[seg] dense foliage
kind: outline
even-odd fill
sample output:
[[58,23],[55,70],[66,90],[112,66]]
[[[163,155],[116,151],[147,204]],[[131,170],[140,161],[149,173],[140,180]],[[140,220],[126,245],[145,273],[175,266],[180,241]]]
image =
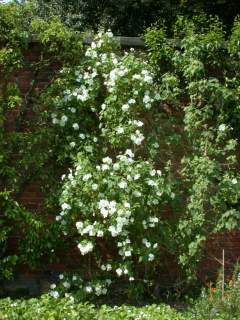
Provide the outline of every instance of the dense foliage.
[[189,317],[185,317],[168,306],[164,305],[151,305],[139,308],[130,306],[119,306],[111,307],[104,305],[98,308],[90,304],[80,304],[74,303],[71,299],[67,298],[57,300],[48,296],[43,296],[39,299],[22,300],[14,300],[6,299],[0,300],[0,316],[2,320],[16,320],[20,319],[25,320],[37,320],[40,318],[44,320],[60,320],[65,319],[72,320],[76,320],[80,319],[85,320],[124,320],[137,319],[160,320],[179,320],[192,319]]
[[212,1],[198,0],[173,0],[169,1],[159,0],[124,0],[120,1],[112,0],[108,1],[90,0],[85,1],[81,0],[74,1],[58,0],[51,1],[41,0],[34,0],[36,14],[42,17],[49,17],[49,15],[56,15],[60,17],[63,22],[72,27],[82,30],[90,29],[96,31],[101,26],[107,29],[111,28],[114,34],[126,36],[136,36],[143,32],[146,27],[148,27],[160,19],[164,19],[168,25],[172,24],[175,20],[177,15],[184,15],[190,17],[203,13],[219,16],[230,29],[235,16],[240,13],[240,5],[238,0],[216,0]]
[[[1,4],[0,9],[0,41],[1,45],[0,54],[1,75],[0,90],[0,197],[0,241],[1,245],[0,258],[0,277],[9,277],[11,273],[11,267],[18,263],[36,266],[40,258],[46,253],[50,259],[55,249],[60,245],[57,228],[54,222],[50,224],[47,221],[56,209],[56,200],[54,205],[46,201],[41,217],[33,211],[26,210],[21,203],[23,193],[34,181],[38,181],[43,187],[43,193],[52,192],[56,197],[58,184],[56,180],[63,169],[61,163],[56,167],[58,156],[54,150],[55,139],[50,130],[45,130],[46,122],[43,117],[45,111],[41,109],[41,95],[54,78],[61,64],[72,62],[82,55],[82,45],[81,40],[76,38],[76,33],[64,28],[58,20],[44,21],[34,20],[31,7],[20,7],[14,4]],[[38,36],[39,45],[36,60],[32,61],[26,58],[26,51],[32,50],[31,37],[32,33]],[[28,81],[26,90],[24,92],[21,74],[25,72],[32,76]],[[42,84],[42,74],[46,75],[46,84]],[[51,73],[47,72],[53,64],[55,70]]]
[[[166,27],[148,29],[145,35],[147,50],[142,52],[120,50],[111,31],[97,33],[90,47],[82,47],[82,34],[66,27],[56,18],[44,20],[34,18],[30,3],[24,6],[12,5],[0,5],[2,48],[0,52],[1,74],[1,132],[0,146],[1,176],[1,197],[5,200],[0,203],[2,231],[0,240],[7,247],[14,229],[9,230],[9,224],[23,223],[19,252],[13,254],[6,249],[1,255],[1,276],[10,274],[9,266],[17,261],[35,266],[42,256],[49,257],[60,247],[70,250],[73,244],[79,253],[79,267],[75,275],[61,274],[59,283],[51,285],[51,295],[56,298],[68,291],[74,291],[79,299],[106,294],[120,288],[119,292],[131,298],[146,294],[158,296],[169,285],[184,287],[197,278],[198,265],[202,258],[205,243],[214,232],[238,228],[240,187],[239,178],[239,105],[240,100],[239,79],[239,52],[240,22],[236,18],[231,35],[227,38],[218,19],[208,19],[204,16],[190,20],[180,17],[170,31]],[[21,207],[21,194],[30,183],[38,179],[46,195],[41,217]],[[38,41],[38,59],[28,62],[25,55],[31,44],[30,37],[34,34]],[[27,68],[32,72],[33,78],[26,93],[22,88],[17,75]],[[13,130],[6,124],[15,110]],[[173,33],[175,41],[168,41],[167,33]],[[42,74],[49,75],[45,83],[40,82]]]
[[154,320],[212,320],[238,320],[240,311],[239,304],[240,290],[239,267],[238,265],[232,277],[228,279],[224,286],[224,294],[222,287],[222,275],[219,273],[219,280],[216,285],[210,284],[209,287],[203,290],[201,296],[195,301],[190,300],[183,303],[176,304],[175,308],[162,304],[157,304],[140,306],[120,305],[114,305],[112,299],[110,305],[101,304],[101,306],[88,303],[78,303],[72,296],[66,295],[66,297],[57,299],[48,295],[42,295],[41,297],[27,300],[13,300],[9,298],[0,300],[0,317],[4,320],[16,320],[20,319],[33,320],[40,318],[44,320],[55,320],[66,319],[71,320],[84,319],[88,320],[97,319],[107,320],[130,319],[135,320],[139,319]]

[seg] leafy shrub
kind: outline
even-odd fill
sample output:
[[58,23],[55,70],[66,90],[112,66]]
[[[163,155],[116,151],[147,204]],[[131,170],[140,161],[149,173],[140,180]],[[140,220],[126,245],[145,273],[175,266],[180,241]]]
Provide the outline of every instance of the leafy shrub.
[[132,319],[137,320],[137,319],[160,320],[183,320],[186,318],[168,306],[164,305],[155,305],[138,308],[129,306],[109,307],[104,305],[99,308],[87,303],[85,304],[79,304],[75,303],[68,298],[56,299],[50,297],[46,295],[38,299],[22,300],[15,300],[15,301],[8,299],[0,300],[0,317],[4,320],[16,320],[20,319],[25,320],[37,320],[40,318],[44,320],[59,320],[61,319],[76,320],[80,319],[85,320],[128,320]]
[[[1,67],[0,98],[0,224],[1,228],[0,235],[1,248],[0,253],[0,278],[9,277],[17,264],[23,263],[35,267],[47,251],[48,261],[61,241],[58,236],[59,233],[54,222],[49,225],[49,216],[56,205],[49,198],[42,210],[43,212],[40,218],[36,213],[26,209],[21,203],[21,198],[24,191],[34,181],[38,181],[45,189],[55,187],[54,197],[57,193],[56,174],[53,178],[55,183],[51,183],[49,179],[53,172],[61,171],[61,164],[49,174],[49,165],[55,167],[54,159],[58,157],[51,150],[54,146],[49,130],[44,129],[45,124],[42,116],[44,112],[39,104],[40,96],[46,87],[41,88],[39,74],[46,73],[52,64],[67,64],[69,60],[74,64],[74,59],[82,55],[82,42],[77,33],[65,28],[56,18],[48,22],[34,19],[31,8],[28,4],[21,6],[14,3],[0,5],[0,63]],[[30,44],[33,33],[39,38],[39,61],[26,61],[25,56]],[[20,90],[21,86],[16,80],[21,72],[27,69],[31,70],[33,77],[29,85],[28,91],[24,93]],[[8,126],[9,118],[12,118],[12,129]],[[49,78],[50,83],[58,69]],[[29,116],[30,105],[32,116],[30,121]]]
[[223,293],[222,276],[221,272],[215,286],[211,285],[203,290],[201,296],[194,304],[194,306],[191,311],[192,315],[200,319],[204,318],[205,315],[207,315],[212,319],[217,319],[230,320],[239,319],[239,315],[240,309],[239,305],[240,291],[239,271],[239,267],[237,264],[234,274],[228,280],[224,285],[224,291]]
[[46,18],[52,15],[60,17],[64,23],[79,30],[84,30],[89,29],[97,31],[100,26],[106,29],[111,28],[115,34],[126,36],[136,36],[143,32],[145,28],[150,26],[160,19],[165,20],[168,25],[172,24],[175,20],[177,15],[184,15],[190,17],[204,12],[209,15],[218,15],[230,29],[231,28],[235,15],[240,13],[240,9],[238,1],[234,0],[211,1],[195,0],[188,0],[182,1],[178,0],[166,1],[162,1],[147,0],[143,1],[129,0],[122,0],[121,2],[114,0],[106,2],[87,0],[89,1],[77,0],[78,1],[55,0],[50,2],[45,0],[38,0],[33,1],[36,14]]
[[[70,290],[76,291],[80,298],[104,294],[121,283],[128,297],[150,294],[160,295],[165,286],[191,281],[197,277],[197,266],[202,257],[205,242],[213,232],[237,228],[239,224],[239,156],[238,151],[239,119],[239,19],[235,21],[232,35],[226,40],[223,25],[216,19],[209,19],[209,25],[202,20],[179,18],[173,30],[177,43],[167,39],[167,28],[154,28],[147,30],[145,37],[147,52],[121,51],[111,32],[99,32],[90,47],[82,47],[82,35],[63,26],[58,19],[32,19],[30,7],[12,5],[0,6],[5,33],[1,35],[4,46],[0,53],[1,72],[2,80],[0,84],[1,101],[0,118],[1,123],[0,132],[1,190],[5,190],[19,200],[22,190],[34,179],[39,179],[48,195],[44,209],[45,215],[52,214],[55,220],[50,224],[45,221],[32,239],[29,226],[30,250],[27,241],[23,247],[37,261],[46,251],[52,253],[64,241],[70,248],[73,241],[80,254],[78,275],[65,275],[56,290],[53,283],[51,295],[58,296]],[[24,70],[24,49],[32,31],[41,43],[40,61],[30,64],[36,75],[27,95],[23,96],[14,80],[15,71]],[[16,132],[10,132],[6,129],[5,122],[12,108],[17,111]],[[42,90],[37,76],[56,66],[60,66]],[[9,18],[14,24],[13,32],[6,38]],[[31,107],[34,112],[34,121],[29,121],[27,110]],[[177,264],[180,271],[172,276],[171,266]],[[22,21],[26,12],[29,32]],[[9,231],[5,223],[2,240]],[[161,283],[164,277],[169,283]],[[8,203],[10,209],[13,198]]]
[[[231,46],[226,45],[222,24],[217,20],[211,20],[208,25],[180,18],[174,30],[178,45],[166,39],[165,30],[155,28],[148,30],[145,37],[149,54],[130,52],[121,53],[117,49],[111,32],[99,33],[85,53],[85,57],[78,66],[62,69],[62,75],[50,89],[56,93],[46,102],[52,106],[51,122],[61,140],[64,154],[69,154],[74,164],[62,177],[63,186],[60,198],[61,212],[56,218],[64,235],[75,239],[83,261],[76,282],[72,281],[72,276],[65,276],[53,295],[70,290],[78,290],[81,298],[93,294],[106,294],[108,286],[113,287],[121,280],[125,284],[128,295],[157,292],[159,288],[158,272],[163,274],[165,267],[177,260],[183,271],[180,275],[186,282],[196,279],[198,263],[201,259],[205,242],[213,232],[236,228],[239,224],[239,182],[237,140],[239,117],[239,76],[236,67],[235,40],[230,40]],[[238,23],[236,19],[232,37],[237,37]],[[166,205],[172,209],[166,218],[165,211]],[[233,123],[232,112],[235,116]]]

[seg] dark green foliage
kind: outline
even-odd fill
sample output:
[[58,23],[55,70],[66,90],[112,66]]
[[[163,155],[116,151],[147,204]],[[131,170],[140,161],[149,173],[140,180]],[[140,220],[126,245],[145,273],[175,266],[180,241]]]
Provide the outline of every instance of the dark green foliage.
[[173,0],[169,1],[159,0],[124,0],[120,1],[114,0],[107,1],[99,0],[87,0],[89,1],[79,0],[72,1],[58,0],[51,1],[43,0],[35,0],[36,5],[35,8],[37,14],[43,17],[47,17],[50,15],[58,15],[64,23],[80,30],[84,30],[88,29],[96,31],[101,26],[107,29],[112,29],[113,33],[117,35],[130,36],[135,36],[141,34],[145,28],[159,20],[164,20],[168,24],[172,24],[175,20],[177,15],[185,15],[189,17],[205,12],[207,14],[218,15],[229,28],[231,28],[235,15],[240,13],[240,5],[238,0],[218,0],[210,1],[200,0],[196,1],[192,0]]

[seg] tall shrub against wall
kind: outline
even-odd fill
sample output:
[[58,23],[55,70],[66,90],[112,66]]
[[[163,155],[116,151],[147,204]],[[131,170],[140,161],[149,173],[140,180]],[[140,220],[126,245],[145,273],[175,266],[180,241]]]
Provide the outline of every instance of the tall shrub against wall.
[[[149,53],[118,52],[110,33],[99,34],[85,53],[85,57],[78,67],[64,69],[55,89],[60,93],[49,104],[53,105],[52,122],[73,160],[73,166],[62,178],[64,182],[60,202],[62,210],[56,218],[64,234],[73,236],[84,261],[79,270],[85,281],[76,276],[74,282],[64,278],[59,290],[78,289],[81,296],[91,294],[106,294],[108,286],[121,281],[127,283],[129,292],[156,291],[161,284],[158,280],[159,274],[175,260],[182,269],[181,277],[187,282],[195,278],[198,264],[201,260],[204,244],[213,232],[237,228],[239,221],[239,196],[238,129],[239,85],[236,46],[239,35],[239,22],[236,20],[231,38],[227,42],[220,21],[214,20],[202,27],[202,20],[194,22],[180,18],[174,29],[176,42],[166,39],[165,29],[149,29],[145,36]],[[166,206],[172,210],[166,216]]]
[[[44,255],[53,253],[61,245],[70,250],[72,243],[78,249],[80,262],[78,275],[64,275],[58,289],[53,285],[52,295],[56,297],[62,292],[72,289],[77,291],[80,297],[105,294],[121,282],[129,295],[159,292],[162,274],[176,263],[181,271],[170,282],[176,285],[180,280],[186,283],[197,278],[196,272],[205,242],[213,232],[237,228],[239,223],[239,161],[238,157],[239,97],[239,20],[235,21],[231,37],[226,39],[221,23],[217,20],[210,20],[209,24],[203,23],[204,18],[191,21],[181,18],[171,30],[176,40],[168,41],[166,28],[147,30],[145,37],[147,51],[124,51],[120,49],[111,32],[99,32],[90,47],[82,47],[82,35],[63,26],[56,18],[48,20],[34,19],[28,6],[2,5],[0,9],[3,47],[0,52],[2,68],[1,97],[1,195],[4,200],[1,204],[1,223],[4,227],[1,238],[6,244],[9,231],[9,220],[23,224],[25,242],[21,242],[21,254],[10,254],[8,259],[14,263],[19,255],[19,262],[34,264]],[[18,206],[19,196],[28,183],[38,178],[47,195],[41,218]],[[40,45],[39,59],[27,64],[23,54],[29,47],[28,41],[32,33],[36,36]],[[18,72],[28,69],[34,74],[28,92],[22,92],[16,80]],[[14,109],[14,132],[5,125],[8,116]],[[48,82],[41,83],[41,74],[48,74]],[[4,262],[8,257],[8,250],[0,258]],[[46,222],[50,215],[53,222]]]

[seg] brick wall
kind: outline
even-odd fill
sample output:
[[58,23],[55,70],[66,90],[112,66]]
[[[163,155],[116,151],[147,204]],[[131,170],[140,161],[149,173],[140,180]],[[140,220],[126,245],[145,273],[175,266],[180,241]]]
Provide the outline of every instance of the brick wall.
[[[203,281],[207,281],[216,277],[217,273],[221,266],[222,250],[225,249],[226,269],[227,273],[231,272],[235,263],[240,258],[240,232],[234,231],[228,233],[224,233],[213,236],[211,240],[207,242],[205,249],[205,256],[202,262],[199,272],[200,277]],[[55,281],[58,273],[75,267],[79,264],[80,258],[79,252],[75,248],[71,253],[62,253],[62,263],[45,265],[43,270],[32,271],[25,267],[19,268],[18,273],[14,282],[6,281],[3,287],[9,292],[13,292],[15,287],[27,287],[30,294],[34,295],[45,290],[51,282]],[[31,43],[25,55],[25,67],[18,73],[14,75],[14,80],[20,87],[23,97],[27,95],[32,81],[34,77],[37,82],[35,90],[41,90],[49,81],[60,65],[54,65],[36,76],[30,67],[30,63],[39,61],[39,48],[37,43]],[[40,190],[41,186],[39,181],[31,181],[26,187],[21,194],[20,201],[27,209],[38,211],[40,213],[42,209],[43,196]],[[12,110],[8,115],[5,125],[7,130],[11,131],[16,129],[15,124],[20,110]],[[168,273],[170,274],[178,272],[178,268],[173,264],[173,268]],[[32,111],[30,108],[27,112],[27,117],[31,118]]]

